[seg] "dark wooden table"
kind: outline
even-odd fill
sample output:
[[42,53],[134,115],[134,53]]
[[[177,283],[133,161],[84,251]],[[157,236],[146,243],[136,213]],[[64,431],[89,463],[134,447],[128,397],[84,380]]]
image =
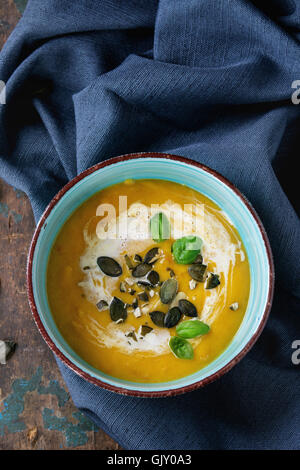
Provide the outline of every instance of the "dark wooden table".
[[[27,301],[25,272],[27,254],[34,227],[34,221],[29,200],[25,194],[9,186],[0,179],[0,339],[11,339],[19,343],[15,353],[6,365],[0,365],[0,449],[107,449],[114,450],[120,447],[101,430],[97,430],[91,421],[75,408],[63,381],[53,356],[35,327]],[[25,7],[26,0],[0,0],[0,49],[19,19]]]

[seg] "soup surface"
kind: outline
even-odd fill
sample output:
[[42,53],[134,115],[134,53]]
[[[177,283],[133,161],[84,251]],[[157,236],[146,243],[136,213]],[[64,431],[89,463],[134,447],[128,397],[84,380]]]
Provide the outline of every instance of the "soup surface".
[[96,194],[79,207],[66,222],[55,240],[49,259],[47,277],[47,288],[50,307],[59,330],[71,347],[89,364],[111,376],[136,382],[163,382],[177,379],[195,372],[208,364],[221,354],[232,340],[242,321],[247,305],[250,286],[250,272],[246,252],[238,233],[225,213],[209,199],[192,189],[176,183],[158,180],[128,180],[117,185],[109,187]]

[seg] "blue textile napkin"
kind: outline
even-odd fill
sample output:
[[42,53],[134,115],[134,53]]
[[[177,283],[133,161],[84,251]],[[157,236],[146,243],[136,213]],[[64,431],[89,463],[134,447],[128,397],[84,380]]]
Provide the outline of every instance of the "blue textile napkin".
[[24,15],[8,40],[0,56],[0,79],[6,83],[6,104],[0,105],[0,176],[29,195],[37,220],[51,198],[65,183],[87,167],[113,156],[130,152],[161,151],[186,156],[214,168],[230,179],[249,198],[261,217],[269,235],[275,259],[277,277],[274,304],[265,330],[252,350],[234,369],[217,381],[202,389],[179,397],[160,399],[143,399],[120,396],[91,385],[60,363],[60,368],[76,405],[124,447],[130,449],[300,449],[300,393],[299,366],[292,359],[294,341],[300,340],[300,249],[298,143],[300,120],[300,81],[300,25],[300,0],[257,1],[229,0],[30,0]]

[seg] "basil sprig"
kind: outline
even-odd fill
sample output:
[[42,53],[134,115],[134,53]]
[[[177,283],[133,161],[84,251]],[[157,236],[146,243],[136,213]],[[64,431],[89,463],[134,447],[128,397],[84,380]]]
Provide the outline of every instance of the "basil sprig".
[[188,339],[194,338],[198,336],[207,334],[210,330],[209,326],[203,322],[199,320],[188,320],[182,322],[176,326],[176,331],[177,335],[181,338]]
[[152,239],[157,243],[159,243],[170,238],[170,225],[169,221],[167,217],[164,213],[161,212],[156,214],[150,219],[150,230]]
[[196,236],[192,235],[190,236],[186,236],[176,240],[172,246],[172,250],[173,256],[177,264],[189,264],[193,263],[197,256],[200,252],[202,247],[202,239]]
[[188,320],[182,322],[176,326],[176,333],[178,336],[172,336],[169,342],[169,346],[171,350],[177,358],[182,359],[193,359],[194,355],[193,347],[186,339],[191,339],[201,335],[205,335],[210,331],[210,327],[206,324],[199,320]]
[[170,338],[169,344],[170,348],[176,357],[180,359],[193,359],[194,356],[194,352],[192,347],[190,343],[186,340],[182,338],[175,336],[174,336]]

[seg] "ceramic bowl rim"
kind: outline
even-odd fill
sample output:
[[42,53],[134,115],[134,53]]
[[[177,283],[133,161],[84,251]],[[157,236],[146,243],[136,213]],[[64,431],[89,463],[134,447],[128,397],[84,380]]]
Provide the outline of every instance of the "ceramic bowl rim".
[[[264,227],[258,215],[253,207],[246,197],[226,178],[216,171],[203,164],[182,156],[158,152],[141,152],[137,153],[126,154],[108,159],[93,166],[83,171],[70,181],[55,195],[46,208],[41,217],[36,227],[31,243],[28,256],[27,267],[27,294],[32,314],[35,322],[39,331],[46,343],[52,351],[61,361],[82,378],[93,384],[110,391],[125,395],[140,397],[169,397],[193,391],[218,379],[234,367],[247,353],[255,343],[262,332],[268,318],[272,304],[274,289],[274,278],[275,278],[273,257],[269,241]],[[102,381],[84,371],[65,356],[55,343],[50,337],[42,322],[35,302],[32,277],[34,253],[41,230],[51,212],[64,195],[75,185],[80,181],[89,175],[107,166],[124,161],[142,158],[158,158],[177,161],[194,166],[212,175],[228,187],[235,193],[250,212],[260,231],[264,244],[268,260],[269,272],[269,287],[266,305],[257,329],[256,331],[240,352],[225,365],[214,373],[194,383],[168,390],[156,391],[145,391],[126,389],[126,387],[119,387]]]

